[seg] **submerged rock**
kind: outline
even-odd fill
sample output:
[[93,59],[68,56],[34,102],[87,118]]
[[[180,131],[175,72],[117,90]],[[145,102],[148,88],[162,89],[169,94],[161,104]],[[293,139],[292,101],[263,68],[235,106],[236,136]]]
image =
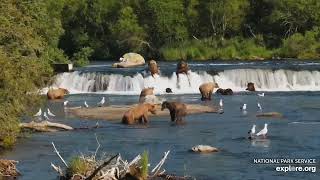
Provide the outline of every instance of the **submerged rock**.
[[283,116],[281,113],[277,112],[268,112],[264,113],[260,113],[255,116],[258,117],[262,117],[277,118],[282,118]]
[[191,151],[195,152],[204,153],[209,153],[216,152],[220,151],[216,148],[208,145],[197,145],[193,147],[192,146]]

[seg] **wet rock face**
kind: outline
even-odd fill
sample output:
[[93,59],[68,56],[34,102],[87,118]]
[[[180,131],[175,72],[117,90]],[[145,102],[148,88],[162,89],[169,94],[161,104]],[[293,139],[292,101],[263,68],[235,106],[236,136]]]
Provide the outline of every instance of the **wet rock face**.
[[188,64],[184,61],[180,61],[177,65],[176,74],[180,74],[181,73],[187,74],[189,70]]
[[246,90],[249,91],[255,91],[255,88],[254,83],[250,82],[247,84],[247,86]]

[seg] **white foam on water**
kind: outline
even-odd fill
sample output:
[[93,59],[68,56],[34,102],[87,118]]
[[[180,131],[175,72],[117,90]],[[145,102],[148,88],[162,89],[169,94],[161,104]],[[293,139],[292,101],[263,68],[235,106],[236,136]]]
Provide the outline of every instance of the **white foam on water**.
[[119,74],[107,74],[95,72],[81,72],[79,71],[63,73],[57,75],[53,87],[59,87],[68,89],[72,93],[101,93],[110,94],[133,95],[139,94],[143,88],[150,87],[155,87],[155,94],[164,94],[166,88],[171,88],[174,94],[190,94],[199,93],[198,89],[201,84],[207,82],[216,82],[222,88],[230,88],[234,91],[244,91],[248,82],[254,82],[257,91],[320,91],[320,72],[316,71],[300,70],[302,71],[283,70],[249,69],[234,69],[222,71],[215,75],[211,75],[206,72],[195,72],[189,71],[189,75],[181,74],[178,77],[174,72],[169,76],[148,76],[144,77],[142,74],[138,73],[132,76],[126,76]]

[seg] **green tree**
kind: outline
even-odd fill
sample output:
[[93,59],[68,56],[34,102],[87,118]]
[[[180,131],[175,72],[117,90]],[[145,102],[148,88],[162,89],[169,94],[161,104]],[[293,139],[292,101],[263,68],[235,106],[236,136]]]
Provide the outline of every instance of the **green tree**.
[[151,17],[148,17],[152,19],[149,31],[149,35],[152,36],[152,40],[158,47],[168,42],[168,44],[177,42],[185,40],[188,38],[188,33],[186,23],[186,18],[184,15],[184,8],[182,0],[148,0],[147,6],[151,11]]
[[127,7],[122,8],[119,14],[119,18],[118,19],[112,28],[112,33],[115,38],[120,50],[119,51],[123,53],[132,51],[135,52],[141,52],[146,46],[150,46],[148,42],[145,40],[146,36],[146,34],[143,28],[139,25],[137,17],[131,7],[127,6]]
[[199,7],[204,9],[201,16],[206,22],[203,22],[202,25],[210,30],[212,36],[218,36],[223,38],[227,35],[230,37],[236,35],[240,35],[242,26],[243,25],[248,12],[249,3],[248,0],[210,0],[208,1],[201,1],[202,5]]
[[49,82],[52,71],[46,55],[46,51],[50,46],[50,42],[46,39],[45,35],[50,33],[51,29],[45,29],[41,23],[45,23],[41,17],[43,15],[47,15],[48,10],[44,1],[34,1],[22,0],[18,2],[11,0],[2,0],[0,8],[0,110],[0,146],[5,147],[12,146],[19,132],[19,121],[22,115],[26,114],[35,109],[29,108],[36,106],[40,101],[40,97],[37,92]]

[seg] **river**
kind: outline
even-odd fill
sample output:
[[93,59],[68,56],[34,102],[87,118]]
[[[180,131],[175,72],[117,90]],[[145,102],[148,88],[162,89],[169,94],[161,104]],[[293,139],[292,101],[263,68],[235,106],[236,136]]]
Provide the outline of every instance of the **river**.
[[[176,64],[168,62],[160,63],[162,75],[153,79],[143,73],[144,68],[122,69],[113,69],[110,63],[96,62],[85,68],[80,68],[73,72],[57,75],[55,85],[69,89],[72,93],[64,98],[70,102],[70,106],[80,106],[85,101],[91,106],[95,106],[102,96],[106,97],[107,105],[135,104],[138,100],[138,95],[143,87],[154,86],[157,94],[169,100],[175,100],[190,103],[202,104],[198,90],[199,83],[210,81],[215,81],[223,88],[232,88],[236,93],[232,96],[214,95],[214,100],[206,103],[218,105],[220,99],[224,100],[224,114],[199,114],[187,116],[185,126],[172,126],[169,122],[169,117],[154,117],[147,128],[138,126],[126,126],[117,121],[98,121],[103,128],[88,130],[81,130],[66,132],[33,134],[30,138],[21,139],[14,149],[3,154],[1,158],[8,158],[20,161],[18,167],[23,175],[20,179],[56,179],[56,173],[50,168],[50,162],[63,166],[52,149],[51,142],[55,142],[56,146],[64,158],[68,159],[81,153],[91,153],[95,151],[97,144],[95,138],[96,133],[101,145],[100,152],[111,154],[119,153],[127,159],[131,159],[145,150],[149,151],[152,168],[160,160],[166,150],[171,150],[164,167],[169,173],[180,175],[188,175],[201,179],[320,179],[320,172],[278,172],[274,169],[280,165],[274,164],[255,164],[253,159],[264,158],[316,159],[319,169],[320,151],[320,117],[320,63],[310,61],[306,62],[295,61],[237,62],[222,61],[224,62],[190,62],[191,73],[189,77],[180,76],[179,82],[174,73]],[[52,120],[78,127],[94,126],[96,121],[76,118],[64,112],[62,101],[47,102],[44,108],[49,107],[57,116]],[[247,139],[247,132],[254,123],[259,131],[266,122],[269,126],[268,138],[264,141],[251,141]],[[198,144],[209,144],[222,150],[218,153],[210,154],[195,154],[187,151],[193,146]],[[254,115],[258,112],[257,103],[260,103],[264,112],[276,111],[283,114],[285,118],[258,118]],[[246,82],[254,82],[258,91],[265,92],[265,97],[256,96],[258,92],[244,92]],[[247,114],[243,113],[240,109],[243,103],[247,104]],[[164,90],[168,87],[173,88],[173,94],[165,94]]]

